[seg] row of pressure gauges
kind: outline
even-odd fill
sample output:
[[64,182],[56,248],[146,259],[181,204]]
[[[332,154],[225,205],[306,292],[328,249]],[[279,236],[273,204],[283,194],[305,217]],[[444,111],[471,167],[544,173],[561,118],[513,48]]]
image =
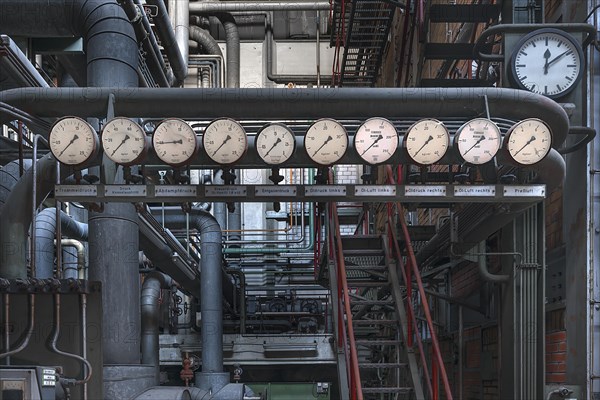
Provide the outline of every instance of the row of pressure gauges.
[[[66,117],[56,122],[50,131],[50,148],[55,157],[64,164],[73,165],[83,164],[93,157],[99,149],[99,141],[95,131],[88,123],[78,117]],[[148,152],[149,142],[142,128],[130,119],[119,117],[111,120],[103,127],[101,139],[105,155],[117,164],[130,165],[139,163]],[[195,131],[185,121],[178,119],[165,119],[157,125],[151,140],[155,153],[162,162],[177,167],[189,164],[200,148]],[[434,119],[424,119],[415,123],[407,129],[401,146],[412,162],[418,165],[430,165],[440,162],[447,152],[450,145],[450,133],[443,123]],[[484,164],[493,159],[501,148],[502,136],[499,127],[492,121],[485,118],[475,118],[461,126],[454,137],[454,145],[458,153],[465,162],[476,165]],[[507,132],[503,143],[508,155],[517,163],[523,165],[535,164],[544,158],[550,150],[552,136],[549,127],[541,120],[531,118],[517,123]],[[206,154],[213,162],[223,165],[232,165],[239,161],[247,151],[248,143],[246,131],[240,123],[228,118],[221,118],[210,123],[203,132],[202,143]],[[400,140],[396,129],[392,123],[384,118],[375,117],[367,120],[357,128],[354,138],[354,148],[360,158],[366,163],[375,165],[387,162],[397,151]],[[304,147],[307,155],[314,163],[325,166],[334,164],[343,158],[349,146],[348,133],[341,123],[333,119],[325,118],[316,121],[308,129],[304,138]],[[296,137],[289,127],[280,123],[270,123],[256,133],[255,145],[258,156],[268,165],[280,165],[289,160],[295,151]]]

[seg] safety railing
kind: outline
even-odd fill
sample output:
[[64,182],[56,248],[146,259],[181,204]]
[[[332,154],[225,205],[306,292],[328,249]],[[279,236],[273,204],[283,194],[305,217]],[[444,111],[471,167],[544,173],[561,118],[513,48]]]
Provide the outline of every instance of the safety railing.
[[[387,230],[390,245],[391,255],[396,261],[406,288],[407,337],[406,341],[407,347],[414,348],[416,342],[422,365],[425,383],[429,391],[431,399],[435,400],[439,399],[439,381],[441,380],[445,394],[445,399],[452,400],[452,393],[449,383],[427,298],[412,246],[409,231],[404,216],[404,207],[399,203],[388,203]],[[415,312],[420,305],[427,327],[432,348],[431,361],[431,375],[429,369],[424,351],[422,333],[418,328],[417,319]],[[406,247],[405,255],[401,250],[396,232],[396,221],[400,225],[402,238]],[[391,166],[386,166],[387,183],[396,184]],[[413,300],[413,290],[417,291],[418,302]],[[397,221],[394,220],[393,216],[397,216]]]

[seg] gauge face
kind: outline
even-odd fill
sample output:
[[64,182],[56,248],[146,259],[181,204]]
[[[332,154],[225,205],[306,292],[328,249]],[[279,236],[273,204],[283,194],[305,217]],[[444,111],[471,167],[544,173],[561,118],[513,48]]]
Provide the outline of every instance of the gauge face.
[[222,118],[212,122],[206,127],[203,138],[203,145],[206,152],[210,159],[219,164],[228,165],[232,164],[240,160],[247,150],[247,136],[245,131],[241,124],[229,118]]
[[292,156],[295,149],[295,137],[290,128],[283,124],[273,123],[264,127],[257,133],[256,140],[256,149],[258,154],[263,161],[270,165],[279,165],[286,162]]
[[354,146],[359,156],[366,162],[370,164],[379,164],[387,161],[393,156],[397,149],[399,141],[397,132],[393,124],[385,118],[374,117],[367,120],[358,128],[354,138]]
[[524,37],[517,46],[511,59],[512,77],[520,88],[552,98],[556,98],[565,95],[574,88],[583,75],[583,52],[578,42],[570,35],[563,31],[549,28],[535,31]]
[[304,146],[308,156],[312,160],[316,163],[325,166],[330,165],[340,160],[344,155],[348,147],[348,137],[347,132],[343,126],[338,122],[332,119],[325,118],[317,121],[310,126],[305,136]]
[[446,153],[449,146],[450,137],[447,129],[442,122],[434,119],[425,119],[415,123],[407,130],[403,144],[410,158],[418,165],[430,165],[439,162]]
[[102,131],[102,143],[104,152],[108,158],[118,164],[125,165],[131,165],[140,162],[147,153],[148,143],[146,136],[142,128],[130,119],[121,117],[117,117],[106,123]]
[[198,142],[194,131],[185,121],[178,119],[165,119],[155,129],[152,139],[153,146],[156,153],[160,160],[172,166],[177,167],[182,166],[188,163],[196,153],[198,146]]
[[500,148],[501,138],[501,133],[496,124],[488,119],[482,118],[476,118],[466,123],[460,128],[455,136],[455,143],[461,156],[465,162],[477,165],[484,164],[492,160]]
[[53,126],[49,134],[49,144],[51,152],[58,161],[64,164],[74,166],[82,164],[95,157],[99,149],[99,143],[98,136],[92,126],[82,119],[77,117],[66,117],[57,121]]
[[504,146],[513,160],[519,164],[524,165],[531,165],[540,161],[547,155],[551,148],[552,134],[550,128],[542,121],[535,118],[531,118],[522,121],[514,125],[508,132],[504,141]]

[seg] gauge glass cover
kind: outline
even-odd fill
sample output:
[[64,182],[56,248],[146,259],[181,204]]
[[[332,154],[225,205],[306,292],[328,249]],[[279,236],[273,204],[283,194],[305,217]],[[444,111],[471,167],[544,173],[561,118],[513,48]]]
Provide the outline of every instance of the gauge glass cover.
[[347,150],[348,146],[348,135],[346,129],[338,122],[332,119],[326,118],[315,121],[309,128],[305,136],[304,146],[308,156],[311,160],[320,165],[327,166],[333,164],[341,159]]
[[239,161],[244,155],[247,149],[247,135],[245,130],[242,125],[232,119],[226,118],[221,118],[212,122],[205,128],[203,139],[203,145],[208,157],[218,164],[229,165]]
[[148,142],[145,134],[142,128],[132,120],[122,117],[117,117],[106,123],[102,131],[102,143],[104,152],[108,158],[118,164],[125,165],[131,165],[137,163],[143,159],[147,152]]
[[290,128],[283,124],[277,123],[272,123],[264,127],[257,133],[256,140],[256,149],[258,154],[263,161],[270,165],[279,165],[285,163],[292,156],[295,149],[295,138],[294,134]]
[[379,164],[388,161],[395,153],[397,149],[399,141],[398,134],[393,124],[387,119],[378,117],[374,117],[367,120],[360,126],[356,132],[354,139],[354,147],[360,157],[368,164]]
[[172,118],[164,120],[157,126],[152,137],[152,141],[154,149],[159,159],[168,164],[175,167],[182,166],[190,162],[196,153],[198,147],[198,143],[196,135],[192,128],[184,120]]
[[480,165],[489,162],[497,153],[500,147],[501,141],[501,132],[495,123],[488,119],[484,118],[476,118],[466,123],[460,128],[455,136],[455,141],[459,152],[464,161],[476,165]]
[[414,123],[407,131],[403,143],[410,158],[418,165],[430,165],[439,162],[447,152],[449,146],[450,138],[449,132],[443,123],[434,119],[425,119]]
[[542,160],[550,151],[552,139],[552,134],[550,128],[542,121],[536,118],[532,118],[523,120],[513,126],[508,132],[504,141],[504,146],[513,160],[519,164],[524,165],[532,165]]
[[83,164],[96,156],[99,149],[99,141],[98,136],[94,128],[83,119],[76,117],[66,117],[59,120],[53,125],[49,134],[49,144],[51,152],[58,161],[64,164],[74,166]]

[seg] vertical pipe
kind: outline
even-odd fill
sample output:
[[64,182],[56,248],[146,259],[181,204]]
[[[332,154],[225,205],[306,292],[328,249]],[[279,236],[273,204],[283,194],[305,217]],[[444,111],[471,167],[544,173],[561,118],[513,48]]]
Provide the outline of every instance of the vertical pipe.
[[[62,236],[61,223],[58,222],[61,221],[61,201],[56,200],[55,210],[56,214],[55,221],[57,222],[56,225],[56,264],[57,268],[56,274],[58,278],[63,278],[62,267],[62,245],[61,238]],[[56,183],[60,185],[60,164],[57,160],[56,167]]]
[[[80,294],[81,324],[82,348],[82,357],[87,360],[87,295],[84,293]],[[84,382],[83,387],[83,400],[87,400],[88,396],[88,386],[87,382]],[[84,364],[83,370],[84,376],[88,375],[87,365]]]
[[317,84],[317,88],[319,88],[321,84],[320,63],[320,12],[318,9],[316,12],[316,62]]
[[20,119],[18,122],[18,137],[19,145],[18,143],[19,159],[19,176],[22,176],[24,172],[24,162],[23,155],[24,151],[23,140],[23,123]]
[[[40,139],[47,144],[48,143],[45,138],[38,134],[35,134],[33,142],[32,167],[32,182],[33,180],[32,189],[32,218],[31,229],[34,233],[36,229],[37,203],[37,156],[38,142]],[[36,276],[35,272],[35,267],[36,249],[35,240],[31,240],[30,248],[31,256],[30,255],[31,276]]]
[[464,328],[463,313],[463,309],[462,305],[458,305],[459,330],[459,335],[458,352],[459,350],[458,359],[459,368],[458,375],[459,373],[458,382],[458,400],[463,400],[463,342]]
[[[10,317],[9,319],[10,311],[10,296],[7,292],[3,294],[4,312],[4,352],[10,352]],[[10,356],[6,356],[6,365],[10,365]]]

